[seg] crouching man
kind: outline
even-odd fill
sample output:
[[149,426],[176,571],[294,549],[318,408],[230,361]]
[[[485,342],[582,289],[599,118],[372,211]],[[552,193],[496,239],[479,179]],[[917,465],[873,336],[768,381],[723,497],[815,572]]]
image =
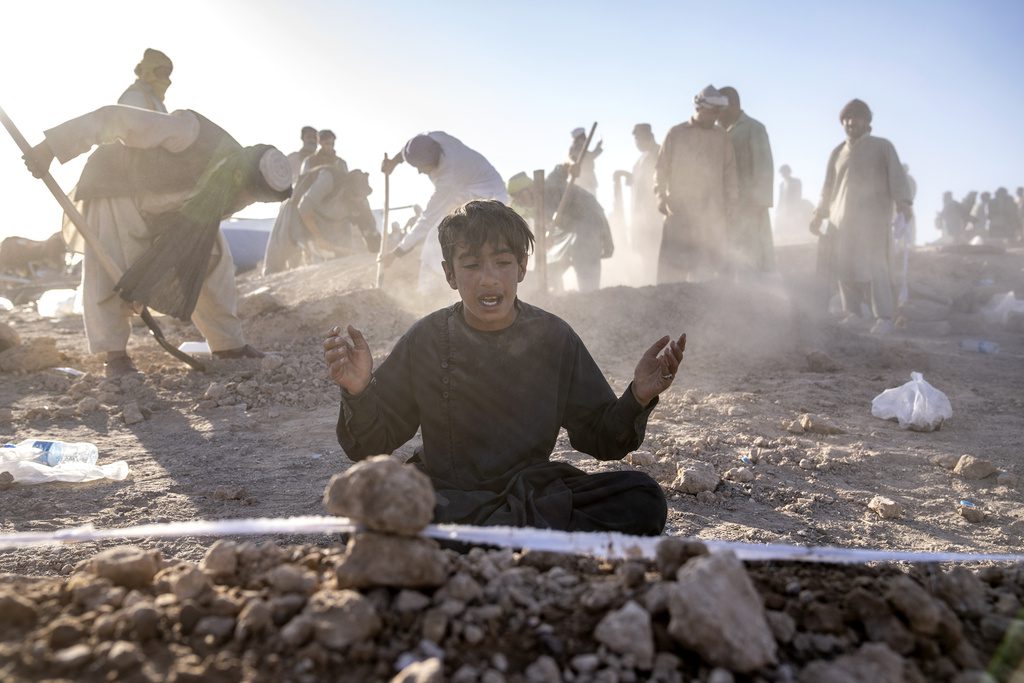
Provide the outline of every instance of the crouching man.
[[572,447],[602,460],[617,460],[639,447],[658,395],[671,385],[683,356],[685,334],[676,341],[665,335],[642,355],[630,385],[618,399],[577,334],[562,319],[517,299],[517,286],[524,279],[534,238],[522,217],[496,200],[469,201],[442,220],[438,233],[448,285],[459,292],[461,301],[431,314],[414,324],[375,371],[368,340],[354,327],[332,329],[323,345],[330,378],[343,389],[337,433],[342,448],[352,460],[394,451],[422,429],[423,445],[411,462],[431,478],[437,495],[435,522],[483,525],[507,525],[585,531],[615,531],[648,536],[662,533],[668,508],[661,487],[647,475],[634,471],[587,474],[569,464],[549,461],[561,426],[567,429]]

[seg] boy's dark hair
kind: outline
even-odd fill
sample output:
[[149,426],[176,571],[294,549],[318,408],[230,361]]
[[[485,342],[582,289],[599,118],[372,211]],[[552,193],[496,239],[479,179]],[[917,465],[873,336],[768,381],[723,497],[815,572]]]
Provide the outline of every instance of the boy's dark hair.
[[478,250],[486,243],[507,245],[513,252],[518,262],[522,263],[533,250],[534,236],[523,218],[511,208],[496,200],[475,200],[466,203],[453,211],[440,222],[438,235],[444,260],[452,264],[457,243],[462,244],[472,251]]

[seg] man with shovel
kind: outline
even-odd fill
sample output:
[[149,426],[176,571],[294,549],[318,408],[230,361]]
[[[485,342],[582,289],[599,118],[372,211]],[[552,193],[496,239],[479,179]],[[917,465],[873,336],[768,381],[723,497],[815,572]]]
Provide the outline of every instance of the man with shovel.
[[441,250],[436,238],[436,230],[442,219],[459,206],[474,199],[495,199],[508,205],[509,199],[503,179],[486,158],[454,137],[439,130],[416,136],[409,140],[399,153],[383,162],[382,171],[388,176],[403,160],[429,177],[435,189],[422,215],[395,248],[381,258],[382,266],[387,267],[398,257],[403,256],[423,242],[418,288],[421,293],[437,291],[442,283]]
[[54,157],[64,163],[99,145],[87,162],[75,191],[93,239],[86,240],[83,268],[83,318],[91,352],[104,353],[108,377],[137,372],[125,349],[130,335],[131,302],[138,302],[186,320],[191,318],[218,358],[260,357],[264,354],[245,343],[236,309],[237,296],[232,259],[225,240],[218,228],[220,220],[256,201],[277,202],[290,195],[291,169],[284,155],[268,144],[242,148],[226,131],[196,112],[181,110],[168,114],[113,104],[68,121],[45,132],[45,139],[26,154],[25,163],[36,178],[45,176]]

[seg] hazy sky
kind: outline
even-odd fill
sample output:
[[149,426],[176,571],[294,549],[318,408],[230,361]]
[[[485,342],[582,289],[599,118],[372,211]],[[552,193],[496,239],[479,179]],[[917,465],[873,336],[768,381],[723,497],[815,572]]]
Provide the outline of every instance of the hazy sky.
[[[1024,42],[1024,2],[741,2],[725,3],[643,2],[417,2],[275,1],[83,2],[79,1],[5,5],[0,38],[0,104],[34,143],[46,128],[115,100],[134,79],[132,70],[147,46],[164,50],[175,62],[167,108],[193,108],[223,126],[243,144],[274,143],[287,153],[298,147],[298,130],[304,124],[335,129],[339,153],[354,167],[371,170],[372,206],[382,204],[381,158],[419,131],[445,130],[487,156],[506,179],[519,170],[548,169],[565,157],[572,128],[596,122],[607,152],[598,160],[599,198],[611,207],[611,173],[618,168],[631,168],[637,154],[630,133],[634,122],[650,122],[657,136],[690,115],[692,95],[708,83],[737,87],[747,112],[767,125],[777,166],[787,162],[804,181],[805,195],[816,201],[829,151],[843,139],[837,112],[853,96],[866,100],[875,112],[874,134],[891,139],[918,182],[919,234],[934,238],[932,221],[944,189],[956,193],[1024,185]],[[61,213],[42,185],[25,171],[13,142],[0,131],[0,185],[5,207],[0,233],[42,237],[58,228]],[[431,185],[405,165],[392,178],[392,204],[427,201]],[[53,168],[63,187],[72,188],[81,163]],[[277,207],[258,204],[248,215],[272,216]]]

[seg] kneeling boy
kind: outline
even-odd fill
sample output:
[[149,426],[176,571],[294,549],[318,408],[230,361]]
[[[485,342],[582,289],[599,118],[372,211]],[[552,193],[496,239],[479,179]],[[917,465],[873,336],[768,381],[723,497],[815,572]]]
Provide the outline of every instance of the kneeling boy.
[[396,450],[422,428],[423,445],[411,462],[430,477],[437,493],[436,522],[484,525],[506,525],[586,531],[604,530],[649,535],[662,533],[668,509],[662,489],[650,476],[634,471],[587,474],[568,464],[549,460],[561,426],[567,430],[573,448],[602,460],[618,460],[641,445],[649,415],[659,396],[671,384],[683,355],[685,334],[676,342],[666,336],[656,342],[640,359],[629,387],[618,399],[577,334],[562,319],[517,299],[517,286],[523,281],[534,238],[524,220],[512,209],[496,201],[470,201],[446,217],[438,227],[448,285],[458,290],[462,301],[430,314],[413,325],[375,372],[368,342],[360,331],[349,325],[347,339],[336,326],[323,344],[330,378],[343,389],[337,435],[344,452],[353,460]]

